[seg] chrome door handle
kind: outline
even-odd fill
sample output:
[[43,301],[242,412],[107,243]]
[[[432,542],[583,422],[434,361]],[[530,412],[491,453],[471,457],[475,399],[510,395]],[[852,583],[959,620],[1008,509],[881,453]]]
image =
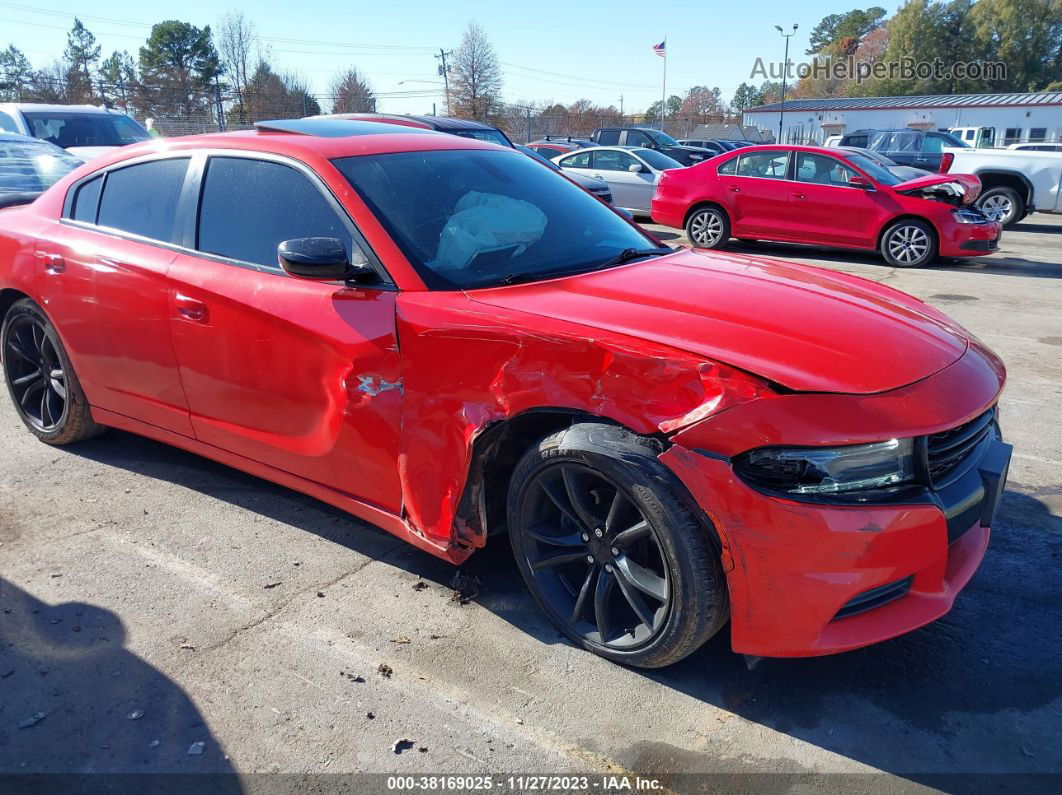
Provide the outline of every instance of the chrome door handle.
[[175,305],[180,316],[188,320],[196,322],[205,322],[207,315],[207,310],[206,306],[203,302],[183,294],[177,293],[175,296]]

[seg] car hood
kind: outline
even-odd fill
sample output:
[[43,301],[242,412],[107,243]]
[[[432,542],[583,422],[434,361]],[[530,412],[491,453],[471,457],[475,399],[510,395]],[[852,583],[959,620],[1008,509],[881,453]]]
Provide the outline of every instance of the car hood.
[[585,189],[592,192],[601,192],[610,190],[608,184],[602,180],[577,173],[566,171],[565,175]]
[[962,329],[929,305],[896,290],[846,274],[772,260],[719,253],[682,250],[670,255],[617,268],[535,283],[470,292],[470,298],[483,303],[617,333],[682,350],[746,370],[797,391],[870,394],[894,389],[930,376],[962,357],[969,341]]
[[950,192],[954,191],[954,195],[963,205],[972,203],[981,192],[981,181],[976,175],[964,174],[952,174],[929,174],[913,178],[891,187],[896,191],[904,194],[920,196],[928,198],[935,192],[942,190]]

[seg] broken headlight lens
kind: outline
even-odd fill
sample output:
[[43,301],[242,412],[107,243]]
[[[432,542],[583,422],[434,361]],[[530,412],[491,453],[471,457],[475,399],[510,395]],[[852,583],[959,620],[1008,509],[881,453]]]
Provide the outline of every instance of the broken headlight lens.
[[957,222],[967,224],[985,223],[989,221],[988,217],[982,212],[975,208],[965,208],[963,209],[957,209],[952,211],[952,215]]
[[906,438],[870,444],[828,448],[764,448],[750,451],[737,457],[734,462],[736,471],[750,483],[765,489],[797,495],[817,495],[846,494],[857,497],[859,492],[881,490],[914,482],[914,439]]

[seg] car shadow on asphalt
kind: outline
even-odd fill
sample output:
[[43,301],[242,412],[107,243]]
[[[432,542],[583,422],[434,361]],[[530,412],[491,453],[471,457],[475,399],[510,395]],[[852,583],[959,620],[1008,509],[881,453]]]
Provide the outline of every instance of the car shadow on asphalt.
[[191,697],[176,683],[126,648],[126,631],[118,615],[103,608],[80,602],[47,603],[0,577],[0,765],[0,775],[7,791],[88,791],[125,791],[133,783],[128,774],[153,774],[140,782],[157,788],[187,790],[190,784],[209,784],[212,791],[242,792],[240,782]]
[[[727,628],[682,662],[660,671],[635,671],[647,679],[749,720],[873,767],[944,789],[993,789],[1001,783],[992,777],[956,778],[974,771],[1050,772],[1062,769],[1062,749],[1055,739],[1062,688],[1062,641],[1057,622],[1062,606],[1062,522],[1039,497],[1058,494],[1058,487],[1008,489],[985,561],[948,615],[924,628],[868,648],[826,657],[763,660],[750,671],[743,657],[731,652]],[[129,434],[117,433],[68,449],[93,460],[176,483],[305,530],[369,556],[379,553],[380,531],[314,499],[188,453]],[[524,585],[505,537],[496,537],[458,569],[410,546],[386,555],[387,563],[460,593],[544,644],[569,643],[540,612]],[[685,754],[682,761],[696,773],[696,754]]]
[[[816,246],[776,243],[765,241],[746,243],[733,240],[721,251],[752,256],[766,256],[787,259],[797,258],[810,264],[829,263],[848,265],[855,263],[881,267],[886,270],[893,268],[875,253],[845,249],[828,249]],[[1056,279],[1062,279],[1062,265],[994,254],[988,257],[948,260],[939,260],[918,270],[1015,276]]]

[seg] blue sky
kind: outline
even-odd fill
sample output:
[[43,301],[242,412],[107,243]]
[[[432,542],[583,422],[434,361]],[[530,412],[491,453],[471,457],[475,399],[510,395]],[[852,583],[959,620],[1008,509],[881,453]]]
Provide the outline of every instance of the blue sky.
[[[278,66],[299,73],[318,94],[326,91],[331,76],[348,65],[357,66],[381,94],[379,109],[389,112],[430,112],[433,100],[442,108],[442,91],[433,54],[441,47],[456,49],[468,20],[477,20],[494,45],[504,69],[504,97],[509,102],[554,100],[566,104],[583,97],[600,104],[618,104],[622,93],[626,111],[639,111],[660,98],[663,62],[650,48],[667,36],[667,94],[682,93],[694,84],[718,85],[728,100],[739,83],[747,79],[757,57],[781,61],[784,43],[773,25],[801,26],[791,41],[790,56],[802,58],[810,31],[826,14],[843,12],[859,5],[851,0],[813,0],[800,4],[778,0],[671,3],[619,0],[595,4],[539,2],[515,3],[462,0],[407,0],[364,3],[332,0],[239,2],[100,0],[75,2],[56,0],[43,6],[0,0],[0,47],[14,42],[38,66],[61,54],[75,13],[98,38],[106,55],[115,49],[127,49],[135,55],[154,22],[171,18],[214,27],[224,10],[241,10],[254,21]],[[406,91],[437,92],[436,96],[390,97],[385,94]]]

